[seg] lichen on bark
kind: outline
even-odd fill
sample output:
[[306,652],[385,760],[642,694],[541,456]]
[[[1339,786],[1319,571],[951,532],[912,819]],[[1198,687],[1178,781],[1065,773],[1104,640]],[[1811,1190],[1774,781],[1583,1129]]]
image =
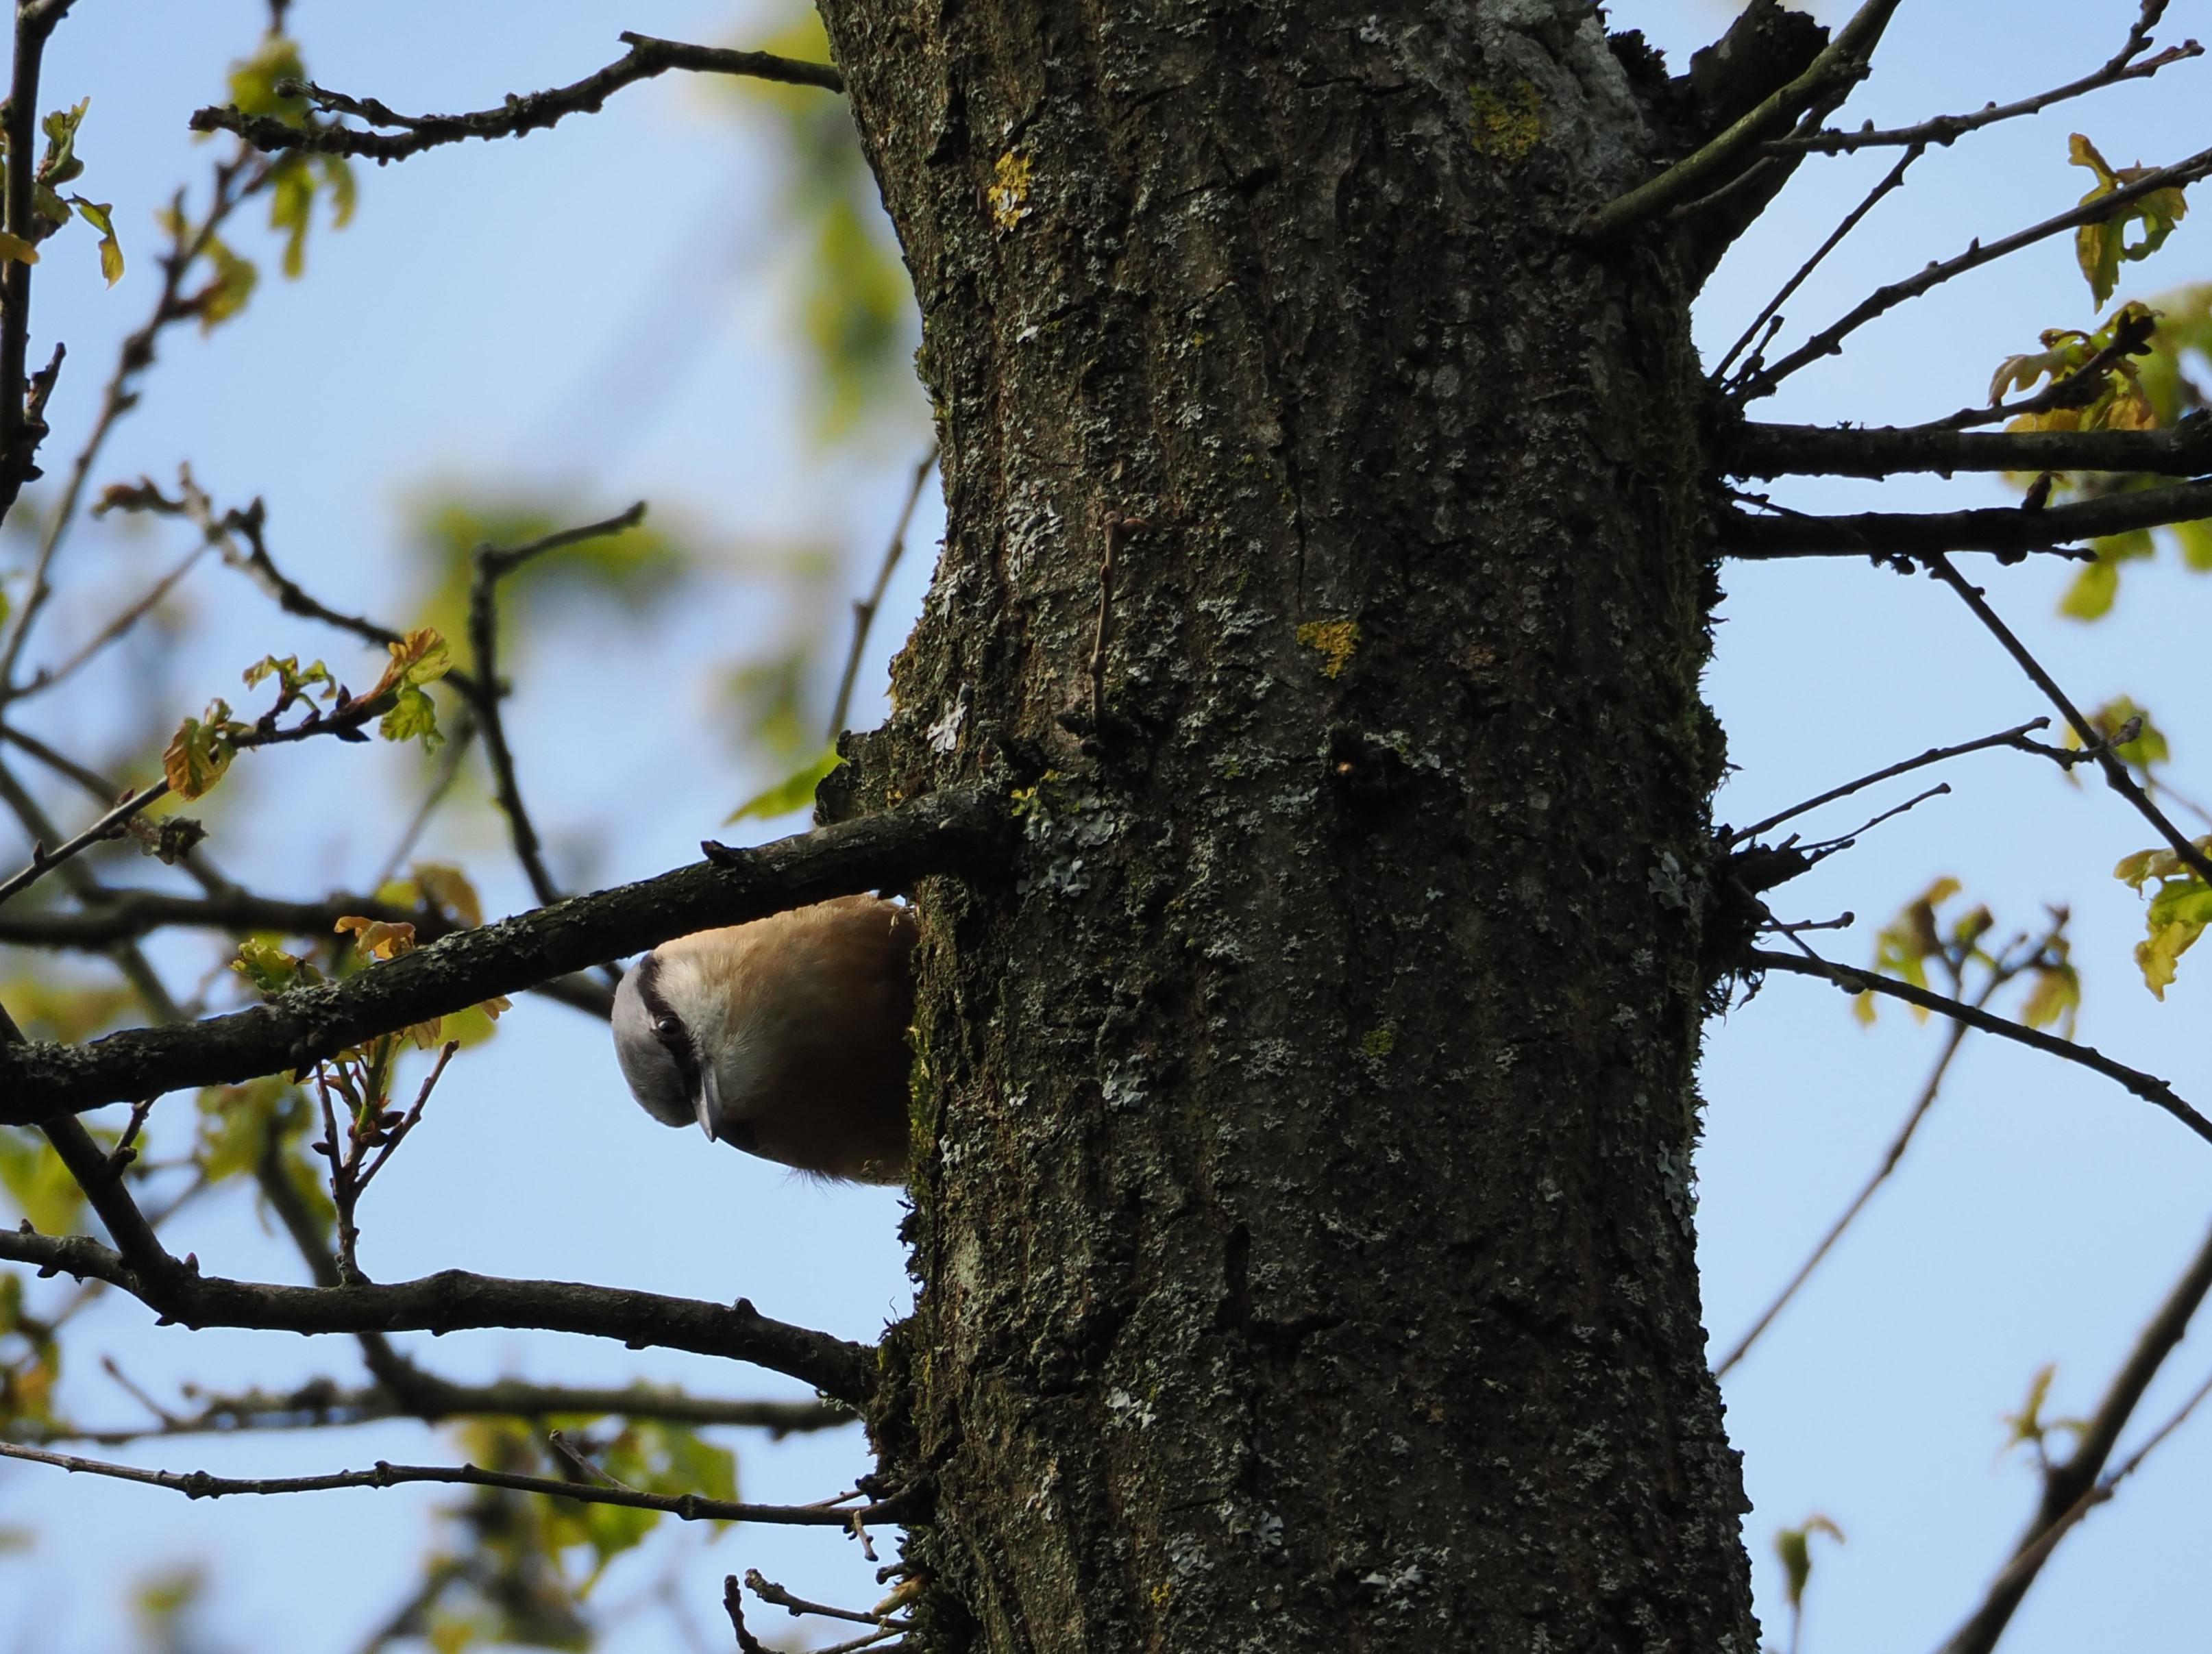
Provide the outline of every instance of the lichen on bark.
[[[1522,0],[1340,9],[1307,3],[957,9],[843,0],[824,7],[864,139],[915,276],[944,446],[948,536],[921,622],[896,666],[893,722],[854,746],[854,809],[981,779],[1019,812],[1022,849],[1005,880],[922,888],[914,1316],[894,1338],[876,1427],[888,1475],[932,1492],[912,1547],[935,1575],[928,1645],[998,1650],[1511,1648],[1753,1651],[1738,1473],[1704,1357],[1690,1218],[1703,878],[1718,732],[1696,696],[1713,595],[1686,280],[1663,251],[1594,252],[1571,226],[1639,174],[1651,137],[1587,5]],[[1470,122],[1470,88],[1528,87],[1532,106],[1506,128]],[[1091,714],[1107,520],[1119,518],[1101,707]]]

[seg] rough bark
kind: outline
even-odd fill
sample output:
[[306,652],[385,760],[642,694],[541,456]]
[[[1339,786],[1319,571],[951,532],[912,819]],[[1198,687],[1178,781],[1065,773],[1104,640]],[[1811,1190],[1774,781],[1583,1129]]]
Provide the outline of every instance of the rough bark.
[[[854,810],[969,780],[1005,788],[1025,827],[1018,873],[1000,887],[926,886],[917,1065],[916,1317],[894,1338],[875,1421],[893,1480],[927,1479],[936,1503],[913,1545],[933,1571],[927,1646],[1026,1650],[1753,1649],[1737,1467],[1704,1358],[1691,1223],[1706,803],[1722,748],[1696,692],[1712,587],[1684,281],[1664,256],[1577,246],[1567,227],[1646,171],[1650,140],[1627,80],[1580,0],[941,7],[913,0],[827,0],[833,46],[921,295],[948,485],[949,536],[922,622],[895,671],[896,718],[859,751]],[[1090,676],[1109,517],[1144,520],[1118,538],[1097,725]]]

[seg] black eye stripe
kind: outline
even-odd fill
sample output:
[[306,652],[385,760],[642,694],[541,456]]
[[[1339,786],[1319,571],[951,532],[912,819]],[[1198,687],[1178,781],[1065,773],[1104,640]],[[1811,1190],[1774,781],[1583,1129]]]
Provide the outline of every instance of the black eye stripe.
[[653,1033],[677,1067],[688,1098],[696,1096],[701,1087],[701,1065],[696,1048],[682,1021],[657,988],[662,962],[657,953],[649,953],[637,968],[637,988],[641,1001],[651,1019]]

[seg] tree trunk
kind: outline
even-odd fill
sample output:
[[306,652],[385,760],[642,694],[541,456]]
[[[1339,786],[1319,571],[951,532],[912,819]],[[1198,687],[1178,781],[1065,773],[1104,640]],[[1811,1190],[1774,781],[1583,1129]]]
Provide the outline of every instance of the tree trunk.
[[926,890],[917,1060],[916,1315],[892,1343],[903,1379],[876,1423],[890,1474],[934,1493],[914,1548],[933,1572],[927,1646],[1001,1650],[1753,1650],[1740,1477],[1704,1354],[1691,1223],[1706,809],[1721,741],[1696,692],[1713,596],[1685,282],[1663,257],[1579,245],[1577,218],[1644,173],[1651,143],[1626,75],[1581,0],[977,6],[824,0],[836,56],[919,289],[949,498],[948,539],[923,619],[895,672],[895,720],[855,755],[863,802],[981,778],[1007,789],[1025,828],[1018,879]]

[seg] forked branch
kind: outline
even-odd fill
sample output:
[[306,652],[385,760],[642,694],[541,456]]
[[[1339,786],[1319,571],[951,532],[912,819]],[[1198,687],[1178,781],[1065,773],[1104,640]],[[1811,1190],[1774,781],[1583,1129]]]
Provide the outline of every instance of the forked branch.
[[735,76],[842,92],[842,77],[834,67],[764,52],[696,46],[626,32],[618,36],[629,48],[623,57],[570,85],[507,98],[499,108],[461,114],[401,115],[374,98],[357,98],[308,83],[291,88],[323,112],[355,118],[389,131],[367,131],[339,125],[299,126],[270,116],[250,115],[231,106],[202,107],[189,119],[191,131],[230,131],[264,152],[298,151],[364,157],[386,164],[438,146],[473,138],[490,140],[520,136],[553,125],[570,113],[597,112],[609,95],[629,85],[676,70]]

